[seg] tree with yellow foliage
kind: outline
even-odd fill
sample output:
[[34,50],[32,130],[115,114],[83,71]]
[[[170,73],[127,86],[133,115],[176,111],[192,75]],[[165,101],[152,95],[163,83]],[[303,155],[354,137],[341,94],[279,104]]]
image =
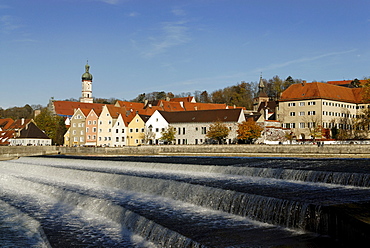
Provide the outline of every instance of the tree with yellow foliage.
[[254,121],[251,119],[250,119],[246,121],[241,122],[243,123],[238,124],[238,128],[237,132],[238,136],[237,135],[238,140],[242,141],[242,143],[244,143],[251,144],[255,142],[255,140],[259,138],[260,137],[263,130],[263,128]]
[[220,145],[222,141],[223,140],[229,135],[230,129],[221,121],[217,121],[210,125],[209,130],[206,135],[206,137],[212,139],[216,140]]

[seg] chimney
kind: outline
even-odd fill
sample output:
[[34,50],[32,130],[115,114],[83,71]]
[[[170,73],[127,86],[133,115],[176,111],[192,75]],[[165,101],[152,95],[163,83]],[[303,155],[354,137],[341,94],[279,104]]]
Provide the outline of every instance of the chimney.
[[21,120],[21,125],[24,125],[25,121],[25,119],[23,117]]
[[306,82],[306,80],[302,80],[302,86],[305,86]]

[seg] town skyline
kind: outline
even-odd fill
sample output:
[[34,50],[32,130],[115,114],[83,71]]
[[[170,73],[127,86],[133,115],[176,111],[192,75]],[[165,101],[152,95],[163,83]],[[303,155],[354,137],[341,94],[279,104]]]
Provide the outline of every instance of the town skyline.
[[93,77],[93,91],[95,97],[131,100],[141,93],[160,91],[178,93],[208,90],[209,92],[230,86],[242,81],[257,82],[262,72],[263,78],[271,78],[277,75],[283,79],[289,76],[308,81],[352,80],[369,76],[370,49],[368,44],[370,20],[366,15],[370,5],[367,1],[311,1],[303,4],[293,1],[231,1],[153,1],[85,0],[31,1],[17,0],[10,2],[0,0],[0,32],[2,52],[0,85],[6,92],[17,92],[2,94],[1,108],[38,104],[45,105],[52,96],[56,99],[79,98],[81,91],[81,75],[88,59]]

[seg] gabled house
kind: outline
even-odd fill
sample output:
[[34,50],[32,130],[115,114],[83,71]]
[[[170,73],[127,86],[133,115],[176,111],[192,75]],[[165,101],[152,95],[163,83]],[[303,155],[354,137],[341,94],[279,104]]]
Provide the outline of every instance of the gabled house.
[[68,131],[65,135],[65,145],[70,146],[84,146],[86,142],[86,118],[90,111],[89,109],[83,109],[79,108],[77,109],[76,109],[73,115],[70,120],[70,127]]
[[151,117],[149,116],[148,116],[136,114],[134,118],[128,123],[128,130],[126,146],[137,146],[142,145],[146,143],[145,141],[150,139],[150,133],[145,129],[145,125],[146,121]]
[[[148,144],[152,145],[153,144],[159,144],[159,140],[161,137],[161,132],[167,128],[168,128],[168,122],[161,113],[171,113],[167,112],[156,110],[148,119],[145,124],[145,130],[144,130],[150,137],[148,140]],[[170,112],[172,113],[178,113],[180,112]]]
[[175,136],[176,138],[175,144],[202,144],[207,141],[206,134],[209,129],[210,125],[218,121],[223,122],[230,130],[229,136],[227,138],[226,143],[236,143],[238,124],[246,120],[243,109],[216,109],[214,110],[169,112],[161,111],[156,111],[149,119],[146,124],[147,128],[153,132],[154,132],[155,136],[153,143],[158,143],[161,136],[161,132],[170,126],[174,127],[176,132]]
[[118,107],[111,105],[104,105],[98,120],[98,135],[97,146],[106,146],[111,147],[115,146],[118,147],[126,145],[126,140],[127,126],[130,119],[134,116],[131,111],[127,111],[125,107]]
[[98,134],[98,119],[100,115],[101,111],[93,109],[91,109],[86,118],[85,124],[86,126],[86,141],[85,145],[88,146],[96,146],[97,142]]
[[8,125],[3,125],[4,130],[0,132],[0,145],[24,146],[30,146],[28,145],[37,146],[51,145],[52,141],[42,130],[38,128],[35,122],[31,119],[22,119],[14,121],[10,120]]

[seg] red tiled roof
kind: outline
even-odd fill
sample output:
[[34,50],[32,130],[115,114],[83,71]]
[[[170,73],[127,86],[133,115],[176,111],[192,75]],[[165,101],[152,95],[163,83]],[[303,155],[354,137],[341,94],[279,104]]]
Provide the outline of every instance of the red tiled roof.
[[3,118],[5,119],[0,119],[0,130],[7,130],[14,122],[14,120],[10,118]]
[[118,100],[115,105],[117,107],[126,107],[128,109],[135,109],[133,110],[143,109],[144,107],[144,103],[132,102]]
[[0,131],[0,145],[8,145],[10,144],[9,139],[13,138],[15,136],[15,132],[14,130],[11,130],[7,131]]
[[311,99],[323,99],[340,101],[354,103],[360,103],[362,100],[361,96],[362,88],[351,88],[343,87],[325,83],[314,82],[312,83],[298,84],[294,84],[290,86],[283,92],[279,101],[289,101]]
[[26,125],[32,121],[32,119],[19,119],[15,121],[8,127],[8,130],[16,130],[24,128]]
[[[328,84],[339,85],[345,85],[352,84],[350,83],[354,80],[343,80],[339,81],[327,81]],[[360,80],[358,81],[362,84],[366,83],[367,80]]]
[[194,98],[195,97],[187,96],[189,97],[174,98],[170,99],[171,102],[190,102],[195,101]]
[[95,112],[101,111],[102,107],[106,104],[90,103],[75,102],[67,101],[53,101],[55,113],[58,115],[65,116],[71,116],[74,114],[74,110],[79,108],[82,109],[94,109],[97,111]]
[[213,122],[217,121],[230,122],[238,122],[239,118],[242,111],[241,109],[217,109],[215,110],[192,111],[169,112],[159,111],[162,116],[170,123],[183,123],[196,122],[194,123],[201,122]]

